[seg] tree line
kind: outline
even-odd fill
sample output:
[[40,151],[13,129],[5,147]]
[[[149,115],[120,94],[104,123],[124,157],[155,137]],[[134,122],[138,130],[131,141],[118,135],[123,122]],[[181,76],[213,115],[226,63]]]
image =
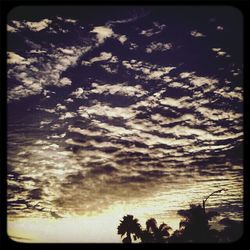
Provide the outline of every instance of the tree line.
[[243,222],[234,220],[227,218],[219,219],[218,223],[224,227],[222,230],[213,229],[210,224],[210,221],[215,217],[219,216],[219,213],[212,211],[207,212],[204,206],[191,204],[188,210],[178,210],[177,212],[182,218],[179,224],[179,229],[173,230],[168,224],[164,223],[158,224],[155,218],[151,218],[146,221],[145,229],[142,227],[137,218],[132,215],[127,215],[123,217],[117,229],[117,233],[121,236],[123,243],[131,243],[135,242],[146,243],[214,243],[221,242],[221,243],[238,241],[243,233]]

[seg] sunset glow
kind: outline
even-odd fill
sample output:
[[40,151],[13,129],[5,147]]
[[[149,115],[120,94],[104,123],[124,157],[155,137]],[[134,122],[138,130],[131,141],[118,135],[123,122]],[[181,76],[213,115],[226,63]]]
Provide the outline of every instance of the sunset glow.
[[[16,7],[8,16],[7,86],[8,112],[8,154],[7,158],[8,206],[8,236],[15,241],[43,243],[87,243],[122,242],[123,235],[118,235],[117,228],[124,215],[133,215],[145,229],[148,218],[155,218],[158,224],[165,223],[172,228],[172,232],[179,229],[181,217],[177,211],[190,208],[190,204],[198,204],[204,213],[215,212],[220,214],[208,224],[215,228],[223,228],[219,222],[226,217],[241,223],[243,219],[243,104],[242,17],[236,9],[228,7],[198,7],[150,6],[122,6],[123,11],[114,6],[98,7],[90,6],[74,7]],[[222,189],[226,192],[214,192]]]

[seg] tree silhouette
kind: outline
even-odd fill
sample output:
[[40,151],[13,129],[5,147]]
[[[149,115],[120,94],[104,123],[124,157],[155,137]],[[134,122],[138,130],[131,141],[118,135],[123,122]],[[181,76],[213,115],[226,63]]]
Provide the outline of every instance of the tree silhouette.
[[156,242],[161,243],[166,242],[168,238],[170,235],[169,231],[173,229],[167,225],[168,224],[162,223],[158,228],[157,223],[157,221],[153,218],[151,218],[146,221],[146,230],[143,231],[141,239],[142,239],[142,242]]
[[224,229],[220,231],[211,228],[209,221],[220,214],[214,211],[207,211],[204,206],[191,204],[189,209],[183,210],[178,210],[178,214],[183,217],[179,224],[179,229],[174,231],[170,236],[171,227],[162,222],[158,228],[157,221],[153,218],[151,218],[146,221],[146,229],[142,229],[137,219],[132,216],[134,215],[127,215],[123,217],[118,228],[118,233],[123,237],[126,233],[126,237],[123,238],[123,243],[132,243],[132,235],[134,240],[140,239],[142,243],[178,243],[176,242],[184,243],[191,242],[189,243],[231,242],[239,240],[243,233],[243,226],[241,221],[237,221],[226,218],[219,221],[220,225],[224,225]]
[[220,241],[223,242],[233,242],[239,240],[243,233],[243,227],[242,222],[229,219],[230,218],[225,218],[219,221],[220,224],[225,226],[221,233],[220,234]]
[[216,236],[215,235],[215,231],[210,229],[209,220],[218,215],[218,213],[213,211],[214,212],[205,212],[204,208],[200,205],[198,205],[191,204],[190,209],[186,210],[180,210],[179,209],[178,214],[185,218],[180,221],[179,226],[179,232],[175,232],[175,237],[179,238],[180,241],[189,242],[209,242],[214,241]]
[[132,235],[134,240],[136,240],[141,237],[142,229],[141,231],[141,226],[138,222],[138,219],[134,218],[133,215],[127,215],[123,217],[123,220],[121,220],[119,225],[117,229],[118,229],[118,234],[120,234],[122,238],[126,233],[126,237],[123,239],[123,243],[132,243],[132,240],[131,235]]

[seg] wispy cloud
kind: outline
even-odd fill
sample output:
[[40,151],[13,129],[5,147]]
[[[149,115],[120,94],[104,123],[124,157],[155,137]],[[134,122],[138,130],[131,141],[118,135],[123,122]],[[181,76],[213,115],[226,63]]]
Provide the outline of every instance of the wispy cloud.
[[143,30],[138,34],[143,35],[147,37],[150,37],[154,35],[156,35],[162,32],[166,27],[166,25],[165,24],[161,24],[157,22],[153,22],[153,26],[152,24],[153,27],[145,30]]
[[110,59],[111,59],[112,55],[112,53],[105,52],[101,52],[99,56],[100,57],[95,57],[90,60],[90,63],[92,63],[100,61],[106,61]]
[[129,61],[124,60],[123,62],[122,60],[122,65],[128,69],[135,71],[143,74],[138,74],[138,76],[136,77],[148,80],[154,80],[152,79],[158,80],[163,78],[163,76],[168,74],[171,70],[175,69],[175,67],[169,66],[165,67],[148,63],[146,62],[138,61],[133,59]]

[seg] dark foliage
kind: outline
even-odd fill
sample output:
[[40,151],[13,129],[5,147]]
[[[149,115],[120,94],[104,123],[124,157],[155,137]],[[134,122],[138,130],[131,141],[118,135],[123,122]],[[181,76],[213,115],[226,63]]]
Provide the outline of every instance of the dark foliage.
[[136,218],[131,215],[124,216],[123,219],[118,227],[118,233],[122,237],[126,234],[126,238],[123,238],[123,243],[132,243],[132,235],[134,240],[140,240],[141,243],[205,243],[228,242],[233,242],[238,240],[242,236],[243,230],[242,222],[229,219],[230,218],[225,218],[219,221],[219,224],[223,225],[224,229],[220,231],[211,228],[209,221],[220,214],[214,211],[206,211],[204,206],[191,204],[189,209],[185,210],[179,210],[177,213],[184,218],[179,222],[179,229],[174,231],[170,234],[172,228],[165,223],[162,223],[158,228],[157,221],[153,218],[151,218],[146,221],[146,229],[143,229]]

